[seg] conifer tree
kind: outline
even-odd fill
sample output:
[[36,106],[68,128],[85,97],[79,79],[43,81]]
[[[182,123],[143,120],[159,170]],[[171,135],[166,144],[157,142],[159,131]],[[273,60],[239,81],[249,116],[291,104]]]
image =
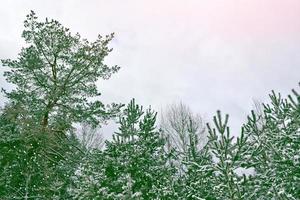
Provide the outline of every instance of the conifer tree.
[[208,144],[212,154],[214,161],[212,167],[214,174],[214,182],[215,186],[214,188],[214,192],[218,198],[229,199],[245,199],[244,193],[245,194],[243,186],[248,181],[246,176],[241,176],[237,174],[237,170],[243,167],[243,162],[247,149],[245,149],[245,145],[247,141],[248,137],[245,136],[243,128],[241,131],[241,135],[237,138],[236,142],[233,141],[234,137],[230,135],[230,130],[227,124],[229,116],[227,114],[223,122],[223,120],[219,110],[214,118],[214,122],[215,128],[211,128],[209,124],[207,124],[209,131],[209,142]]
[[300,123],[299,119],[300,113],[300,98],[298,93],[294,90],[292,90],[294,98],[290,94],[286,100],[274,92],[270,95],[271,104],[263,104],[263,115],[257,115],[253,110],[248,118],[247,123],[241,128],[241,134],[236,140],[231,136],[227,125],[228,119],[228,114],[223,121],[219,110],[214,118],[215,129],[208,124],[209,138],[207,145],[198,154],[199,159],[194,162],[189,161],[186,165],[188,170],[185,179],[185,196],[182,198],[195,199],[298,199],[300,195],[299,184],[300,176],[299,171]]
[[233,140],[235,138],[230,135],[230,130],[227,125],[229,117],[227,114],[224,120],[220,111],[217,111],[217,115],[213,117],[214,127],[207,123],[208,131],[208,141],[202,150],[198,152],[196,160],[187,162],[188,169],[186,179],[187,189],[186,194],[189,195],[185,198],[220,199],[228,199],[232,200],[237,199],[244,199],[244,186],[248,180],[248,178],[244,176],[239,176],[235,171],[243,166],[241,161],[244,159],[244,155],[246,151],[245,147],[246,139],[243,129],[241,135],[240,135],[235,143]]
[[[80,175],[75,176],[75,180],[81,180],[85,177],[91,177],[86,179],[98,180],[92,182],[85,188],[79,187],[83,194],[94,194],[96,199],[102,197],[105,199],[154,199],[161,198],[166,199],[174,197],[175,193],[172,190],[172,169],[166,165],[168,155],[164,151],[164,141],[161,137],[155,126],[156,118],[156,113],[149,109],[144,111],[142,107],[136,104],[134,98],[124,110],[122,115],[119,120],[120,127],[118,132],[113,135],[113,141],[106,141],[106,147],[102,156],[104,160],[100,168],[93,169],[87,166],[81,169]],[[96,190],[94,185],[99,185]]]
[[181,190],[180,194],[182,199],[204,199],[211,200],[216,199],[216,195],[214,193],[214,176],[212,167],[213,161],[208,147],[207,145],[199,151],[196,152],[195,158],[184,163],[186,166],[186,172],[181,178],[183,181],[179,183]]
[[100,95],[95,83],[99,79],[108,79],[111,75],[119,70],[118,66],[108,66],[104,64],[104,59],[111,51],[107,44],[113,39],[113,34],[103,37],[99,35],[94,43],[82,38],[78,33],[74,35],[57,21],[47,19],[43,22],[38,21],[37,17],[33,11],[25,18],[23,35],[26,45],[15,60],[7,59],[2,61],[3,66],[10,68],[4,74],[8,82],[15,85],[15,89],[8,91],[3,90],[10,103],[4,109],[0,118],[0,136],[1,140],[0,165],[1,182],[0,187],[0,198],[23,199],[51,199],[55,197],[68,199],[66,189],[69,181],[68,177],[75,168],[79,159],[84,156],[79,147],[79,143],[73,133],[72,124],[78,122],[84,122],[89,124],[93,127],[115,115],[121,106],[117,104],[106,106],[98,100],[91,100]]
[[[219,110],[213,120],[213,125],[207,124],[207,143],[200,147],[200,136],[203,132],[197,117],[191,114],[191,110],[183,108],[180,118],[172,121],[172,127],[176,132],[176,137],[168,141],[164,134],[156,128],[156,113],[150,108],[145,110],[133,100],[119,113],[122,105],[114,104],[106,107],[101,101],[89,99],[100,95],[95,84],[99,78],[107,79],[120,68],[116,66],[110,67],[104,64],[104,59],[111,50],[108,45],[113,36],[100,37],[93,43],[81,38],[79,34],[73,35],[57,21],[48,19],[44,22],[39,22],[34,12],[30,12],[24,23],[25,29],[22,35],[27,44],[15,60],[2,60],[3,65],[11,69],[4,73],[9,83],[15,84],[16,88],[11,91],[4,91],[9,101],[0,112],[0,199],[112,199],[199,199],[215,200],[224,199],[236,200],[245,199],[253,200],[260,199],[300,199],[300,95],[294,90],[286,99],[272,91],[269,104],[263,104],[261,112],[251,112],[237,139],[231,136],[228,124],[229,115],[222,116]],[[96,125],[118,114],[119,130],[113,136],[112,141],[106,141],[104,150],[100,148],[104,140],[98,136],[99,141],[94,142]],[[88,125],[82,141],[78,140],[72,128],[72,124],[78,122]],[[176,158],[182,168],[178,169],[173,165]],[[174,145],[171,141],[180,143]]]
[[[172,169],[167,166],[167,155],[164,151],[164,140],[156,129],[155,125],[156,119],[156,113],[149,108],[144,112],[142,107],[136,104],[134,98],[128,105],[119,121],[120,125],[119,130],[113,137],[113,142],[107,142],[107,148],[106,153],[109,158],[107,164],[106,170],[108,174],[108,178],[116,185],[111,185],[112,192],[118,194],[122,193],[128,195],[129,199],[133,198],[144,199],[169,198],[175,195],[172,189],[172,182],[170,181],[172,176]],[[127,182],[130,181],[131,185],[123,184]]]
[[47,20],[44,22],[39,22],[35,14],[32,10],[24,22],[24,29],[22,36],[27,44],[21,51],[16,60],[7,59],[2,61],[3,65],[11,69],[4,73],[6,80],[17,87],[11,92],[4,91],[9,100],[17,103],[30,114],[27,118],[32,118],[36,126],[40,126],[44,129],[49,126],[56,129],[68,130],[73,122],[88,122],[96,126],[102,120],[109,118],[115,112],[118,105],[112,103],[111,112],[107,111],[104,105],[99,100],[91,101],[87,98],[100,96],[95,83],[99,78],[108,79],[111,75],[119,70],[118,66],[109,67],[103,63],[104,59],[112,49],[107,46],[113,37],[113,34],[103,37],[99,35],[97,40],[93,42],[81,38],[80,34],[72,35],[70,31],[55,20]]
[[[250,191],[253,195],[252,199],[298,199],[300,196],[300,171],[299,169],[300,163],[300,96],[295,90],[292,90],[293,94],[288,96],[288,98],[282,98],[280,94],[276,94],[273,90],[270,96],[271,104],[263,104],[263,115],[256,115],[253,113],[249,116],[246,124],[244,125],[245,131],[249,136],[249,140],[246,146],[250,149],[247,162],[244,163],[250,167],[254,167],[255,171],[254,184],[252,186]],[[260,123],[262,117],[264,122],[265,123]]]

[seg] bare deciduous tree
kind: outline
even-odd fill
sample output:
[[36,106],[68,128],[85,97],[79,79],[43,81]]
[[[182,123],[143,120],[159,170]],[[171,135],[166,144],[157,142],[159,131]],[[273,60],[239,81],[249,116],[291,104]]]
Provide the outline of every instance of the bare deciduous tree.
[[253,108],[254,112],[257,116],[258,117],[257,124],[258,128],[261,129],[262,129],[264,124],[265,124],[264,106],[264,105],[261,101],[254,99],[253,102]]
[[165,136],[168,140],[168,148],[174,147],[180,154],[191,156],[195,156],[196,151],[200,150],[205,143],[205,127],[201,116],[197,114],[194,114],[188,106],[181,102],[176,104],[169,105],[166,110],[162,113],[161,120],[161,128]]
[[78,137],[80,140],[82,144],[87,150],[96,149],[102,149],[104,146],[105,141],[101,132],[99,128],[94,128],[90,125],[86,123],[83,123],[80,128],[78,133]]

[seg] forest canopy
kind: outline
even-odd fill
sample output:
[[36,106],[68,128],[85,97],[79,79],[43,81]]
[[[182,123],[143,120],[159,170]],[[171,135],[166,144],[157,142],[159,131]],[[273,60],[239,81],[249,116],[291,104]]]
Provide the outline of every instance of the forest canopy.
[[[22,36],[26,43],[15,60],[7,59],[0,60],[7,70],[4,75],[7,81],[16,87],[10,91],[2,90],[8,100],[0,113],[0,199],[7,199],[209,199],[300,199],[300,95],[294,88],[286,98],[272,90],[269,103],[258,104],[259,109],[250,111],[248,118],[242,126],[239,136],[233,138],[228,125],[229,115],[217,111],[211,122],[205,123],[200,115],[195,114],[189,107],[182,103],[169,108],[158,124],[157,112],[150,108],[145,108],[133,99],[129,102],[113,103],[106,105],[99,100],[100,93],[95,81],[108,79],[119,70],[119,66],[108,66],[103,62],[112,50],[108,45],[115,35],[100,36],[92,42],[82,38],[79,33],[75,34],[55,20],[40,21],[33,11],[26,16]],[[116,120],[118,127],[111,140],[104,140],[96,131],[109,119]],[[83,127],[80,133],[74,127],[75,122]]]

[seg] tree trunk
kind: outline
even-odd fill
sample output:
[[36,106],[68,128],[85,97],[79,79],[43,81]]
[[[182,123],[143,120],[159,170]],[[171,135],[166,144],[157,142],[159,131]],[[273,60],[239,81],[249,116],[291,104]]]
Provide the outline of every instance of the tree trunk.
[[43,118],[43,120],[42,125],[44,131],[48,125],[49,113],[49,111],[47,110],[44,115]]

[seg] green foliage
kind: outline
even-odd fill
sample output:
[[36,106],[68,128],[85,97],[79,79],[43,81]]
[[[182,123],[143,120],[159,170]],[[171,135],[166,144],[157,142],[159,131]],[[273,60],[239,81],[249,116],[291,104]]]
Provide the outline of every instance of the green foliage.
[[82,156],[78,150],[74,147],[78,146],[76,139],[69,136],[59,139],[57,134],[46,134],[35,132],[34,127],[31,127],[32,131],[27,131],[30,129],[17,129],[14,120],[16,115],[11,115],[15,112],[9,107],[6,108],[0,116],[0,134],[1,138],[0,143],[0,175],[0,199],[47,199],[56,197],[65,197],[67,186],[69,183],[68,176],[73,173],[74,166],[79,158]]
[[107,153],[110,158],[114,158],[118,163],[108,163],[109,169],[113,179],[117,176],[127,175],[127,178],[132,179],[132,195],[139,193],[141,199],[153,199],[159,197],[168,197],[168,189],[166,184],[168,181],[166,175],[170,175],[170,172],[166,165],[167,156],[164,152],[164,140],[160,137],[160,133],[155,129],[156,113],[149,108],[144,112],[142,106],[136,105],[134,99],[133,99],[124,111],[123,116],[119,119],[120,126],[119,130],[120,132],[115,135],[112,142],[107,142]]
[[209,138],[208,142],[204,148],[198,152],[199,159],[193,161],[187,162],[188,171],[185,177],[186,191],[187,196],[184,198],[193,199],[201,198],[210,199],[298,199],[300,196],[299,184],[300,176],[299,172],[300,144],[300,123],[299,119],[300,113],[300,96],[294,89],[293,92],[294,98],[290,94],[287,99],[283,99],[280,94],[276,95],[273,91],[270,96],[271,104],[263,104],[263,115],[257,115],[253,110],[246,124],[242,127],[240,136],[234,142],[234,138],[230,136],[230,131],[227,125],[228,119],[228,114],[223,121],[220,110],[214,118],[215,129],[208,124]]
[[[78,173],[73,177],[76,181],[75,188],[81,191],[79,195],[81,199],[87,199],[92,197],[101,199],[101,197],[105,199],[151,199],[162,198],[167,199],[175,196],[171,190],[172,186],[170,178],[172,174],[172,170],[166,165],[167,159],[167,155],[164,151],[164,140],[160,137],[160,133],[155,129],[156,114],[150,109],[143,111],[142,107],[137,105],[133,99],[124,110],[122,115],[119,120],[119,132],[114,135],[112,141],[106,141],[106,148],[101,156],[97,156],[96,162],[102,163],[94,168],[87,164],[80,165]],[[89,183],[81,185],[91,178],[94,179]],[[77,190],[71,188],[72,193]]]
[[300,95],[293,89],[293,97],[290,94],[287,99],[282,98],[280,94],[276,94],[273,90],[270,96],[271,104],[263,104],[263,115],[257,117],[254,113],[248,117],[248,121],[244,127],[246,132],[249,136],[249,140],[246,145],[250,150],[249,160],[246,164],[250,166],[254,166],[256,171],[255,184],[252,189],[256,192],[252,199],[262,198],[265,199],[298,199],[300,196],[300,172],[299,168],[300,164],[300,112]]
[[244,197],[241,186],[245,180],[245,177],[240,177],[236,174],[235,170],[241,167],[241,160],[244,159],[242,149],[247,139],[244,134],[243,128],[240,137],[237,137],[237,142],[233,142],[234,137],[230,136],[230,130],[227,125],[229,116],[227,114],[223,122],[220,111],[219,110],[214,118],[214,123],[216,128],[211,128],[209,124],[207,125],[209,130],[209,142],[208,144],[213,157],[215,159],[212,165],[216,185],[214,188],[214,194],[219,197],[218,199],[223,196],[224,199],[243,199]]
[[0,199],[69,199],[67,191],[71,182],[70,175],[74,173],[79,161],[84,155],[80,145],[73,133],[72,124],[78,122],[83,122],[95,126],[117,114],[121,105],[113,104],[107,107],[98,100],[94,101],[90,99],[100,95],[95,84],[99,78],[106,79],[119,70],[118,66],[109,67],[102,62],[111,50],[108,45],[114,34],[104,37],[98,36],[97,41],[91,42],[81,38],[79,34],[73,35],[57,21],[48,19],[44,22],[39,22],[33,11],[26,18],[24,24],[25,28],[22,35],[25,40],[26,44],[19,54],[16,60],[2,60],[2,64],[10,69],[3,74],[8,82],[15,85],[15,89],[10,92],[3,90],[10,101],[1,112],[0,120]]
[[75,199],[81,200],[86,199],[106,199],[103,197],[109,197],[108,190],[105,186],[106,175],[105,174],[104,165],[105,159],[102,151],[94,149],[86,154],[75,168],[75,171],[71,174],[70,178],[71,184],[68,185],[68,189],[67,191],[70,198]]
[[207,123],[208,131],[208,142],[201,151],[197,152],[197,156],[195,160],[191,160],[186,163],[188,168],[185,184],[188,186],[186,194],[187,194],[186,198],[191,199],[197,198],[210,199],[243,199],[244,195],[242,186],[246,180],[246,177],[241,177],[236,174],[235,170],[241,167],[241,161],[243,158],[243,150],[242,152],[243,145],[247,139],[242,131],[241,136],[237,138],[237,142],[233,141],[234,137],[230,136],[230,130],[227,125],[229,117],[230,116],[226,115],[224,121],[220,111],[217,111],[217,115],[213,119],[215,128],[213,128]]
[[103,104],[99,101],[91,101],[87,99],[91,97],[96,97],[100,95],[95,84],[99,78],[108,79],[111,75],[119,70],[118,66],[109,67],[103,63],[104,59],[112,49],[107,46],[113,37],[113,34],[103,37],[99,35],[97,40],[93,42],[81,38],[80,34],[72,35],[68,28],[63,27],[58,21],[46,19],[46,22],[39,22],[33,10],[27,17],[24,23],[25,29],[22,35],[27,45],[21,52],[16,60],[2,60],[3,65],[8,67],[12,70],[3,73],[8,82],[16,85],[16,89],[10,92],[5,92],[8,98],[12,101],[20,103],[23,108],[29,110],[30,116],[37,125],[42,124],[45,128],[49,124],[59,129],[65,130],[70,128],[72,122],[88,122],[96,126],[101,120],[105,120],[116,114],[120,105],[114,104],[107,110]]
[[185,164],[187,169],[185,174],[181,177],[182,181],[178,184],[180,184],[180,193],[181,199],[204,199],[211,200],[216,199],[216,195],[214,193],[214,189],[215,183],[213,179],[214,174],[213,173],[212,165],[213,163],[211,154],[210,154],[208,146],[206,146],[199,151],[197,151],[196,155],[193,160],[188,160]]
[[[114,73],[118,71],[119,67],[108,67],[102,62],[111,50],[107,46],[113,35],[98,38],[94,43],[81,38],[79,34],[73,35],[57,21],[38,22],[33,12],[25,19],[23,36],[27,44],[16,60],[2,60],[3,64],[11,69],[4,74],[9,82],[15,84],[16,88],[10,92],[5,92],[10,101],[0,112],[0,199],[192,199],[228,199],[232,200],[247,199],[290,199],[295,200],[300,198],[300,95],[293,89],[293,95],[283,98],[274,92],[270,95],[271,104],[263,104],[262,112],[251,112],[241,130],[241,134],[236,138],[231,136],[228,124],[229,115],[223,116],[219,110],[213,120],[213,125],[207,123],[208,139],[203,148],[199,148],[200,140],[196,133],[198,124],[190,118],[184,125],[188,138],[184,138],[184,151],[172,148],[163,135],[155,126],[157,113],[150,109],[145,110],[133,99],[119,115],[119,131],[113,135],[112,141],[106,141],[104,150],[90,147],[87,143],[80,143],[73,132],[72,123],[83,122],[93,128],[100,123],[117,114],[122,105],[113,104],[106,108],[101,102],[88,99],[99,95],[95,84],[98,78],[107,79]],[[178,162],[182,168],[175,167]]]

